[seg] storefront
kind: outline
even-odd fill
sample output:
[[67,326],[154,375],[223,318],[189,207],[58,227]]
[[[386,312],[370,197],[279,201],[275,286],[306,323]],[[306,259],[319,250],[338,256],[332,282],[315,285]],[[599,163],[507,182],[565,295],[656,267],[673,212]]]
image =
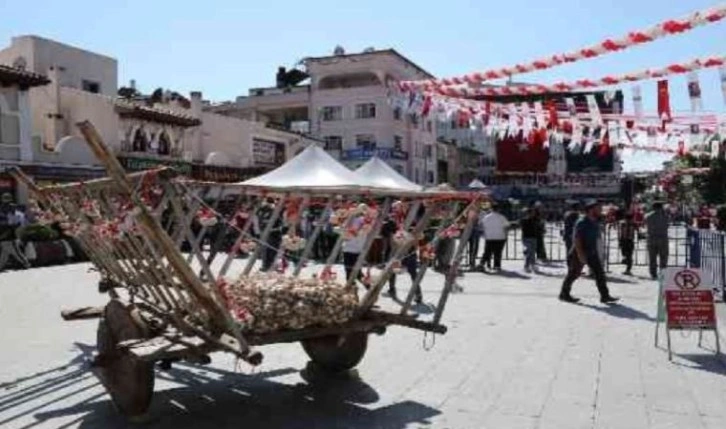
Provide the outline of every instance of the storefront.
[[166,160],[162,159],[134,157],[118,155],[118,159],[126,171],[131,172],[140,171],[162,167],[170,167],[177,171],[178,174],[195,180],[217,182],[240,182],[263,174],[272,168],[266,167],[237,167],[208,165],[197,163],[192,163],[179,160]]

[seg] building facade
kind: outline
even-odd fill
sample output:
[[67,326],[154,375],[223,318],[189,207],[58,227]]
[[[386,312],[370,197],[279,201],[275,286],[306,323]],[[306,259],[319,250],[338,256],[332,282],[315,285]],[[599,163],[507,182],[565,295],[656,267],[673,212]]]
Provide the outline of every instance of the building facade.
[[285,69],[278,71],[278,87],[250,89],[247,96],[239,97],[234,101],[208,107],[211,111],[231,116],[259,120],[287,129],[309,134],[325,141],[326,150],[349,167],[356,168],[373,156],[383,159],[399,172],[419,184],[430,184],[432,162],[425,157],[426,146],[434,148],[436,144],[435,125],[431,119],[424,120],[414,115],[407,115],[389,105],[388,88],[391,83],[400,80],[430,79],[432,75],[393,49],[383,50],[367,50],[360,53],[346,54],[338,47],[333,55],[304,59],[305,71],[298,82],[284,82]]
[[24,90],[29,120],[25,121],[27,137],[19,147],[24,151],[16,157],[0,149],[0,158],[8,162],[15,161],[40,184],[82,180],[103,176],[105,171],[80,136],[74,124],[88,119],[97,129],[104,141],[115,153],[127,170],[134,171],[164,165],[173,166],[182,174],[202,180],[240,181],[262,173],[283,163],[292,151],[315,141],[295,133],[272,129],[259,122],[224,116],[203,110],[202,93],[192,92],[187,106],[165,95],[158,100],[118,96],[117,66],[116,59],[34,36],[12,38],[11,46],[0,51],[0,63],[8,63],[31,74],[46,74],[46,86]]

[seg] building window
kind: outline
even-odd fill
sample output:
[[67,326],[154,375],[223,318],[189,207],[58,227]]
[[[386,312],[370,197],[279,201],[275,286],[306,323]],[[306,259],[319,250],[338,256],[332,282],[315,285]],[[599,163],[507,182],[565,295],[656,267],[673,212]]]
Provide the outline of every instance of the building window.
[[356,140],[356,146],[363,149],[367,150],[376,149],[376,140],[374,135],[370,134],[360,134],[355,136]]
[[342,110],[342,106],[325,106],[322,110],[322,121],[338,121],[343,119]]
[[420,183],[419,178],[419,170],[417,167],[415,170],[415,183]]
[[394,138],[394,149],[397,150],[402,150],[403,142],[403,140],[401,136],[395,135]]
[[395,107],[393,110],[393,116],[394,120],[398,121],[401,120],[402,113],[400,107]]
[[85,91],[92,93],[100,93],[100,85],[98,82],[87,80],[83,80],[82,83],[82,89]]
[[418,126],[419,121],[418,116],[414,113],[409,116],[411,125],[415,128],[416,127]]
[[404,170],[403,166],[399,165],[395,165],[394,168],[399,174],[404,175]]
[[325,150],[342,150],[343,140],[342,136],[326,136],[325,139]]
[[355,119],[367,119],[376,117],[376,107],[375,103],[365,103],[361,104],[355,104]]
[[426,159],[432,159],[433,157],[433,145],[427,144],[429,145],[425,145],[424,150],[424,155]]
[[427,132],[431,133],[433,132],[432,121],[428,120],[426,124]]
[[428,171],[427,174],[427,178],[428,184],[434,185],[434,175],[433,171]]

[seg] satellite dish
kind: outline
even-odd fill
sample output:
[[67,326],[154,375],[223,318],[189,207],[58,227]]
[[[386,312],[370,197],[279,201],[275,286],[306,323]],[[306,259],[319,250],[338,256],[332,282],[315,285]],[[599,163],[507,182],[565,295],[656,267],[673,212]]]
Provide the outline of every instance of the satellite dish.
[[338,56],[341,55],[345,55],[345,51],[343,47],[339,45],[337,45],[334,49],[334,55]]

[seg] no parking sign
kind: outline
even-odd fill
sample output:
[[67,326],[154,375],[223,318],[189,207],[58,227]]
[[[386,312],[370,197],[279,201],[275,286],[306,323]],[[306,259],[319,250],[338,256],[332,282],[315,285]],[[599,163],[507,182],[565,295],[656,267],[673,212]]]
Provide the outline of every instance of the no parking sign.
[[[710,330],[715,332],[717,354],[720,352],[719,336],[717,330],[713,290],[712,285],[706,283],[705,279],[700,270],[696,268],[684,268],[672,267],[664,270],[660,279],[658,311],[656,326],[656,347],[658,336],[658,326],[665,316],[667,339],[668,343],[669,359],[672,358],[670,330],[699,330],[699,346],[701,343],[703,330]],[[665,312],[663,312],[663,304],[665,304]]]

